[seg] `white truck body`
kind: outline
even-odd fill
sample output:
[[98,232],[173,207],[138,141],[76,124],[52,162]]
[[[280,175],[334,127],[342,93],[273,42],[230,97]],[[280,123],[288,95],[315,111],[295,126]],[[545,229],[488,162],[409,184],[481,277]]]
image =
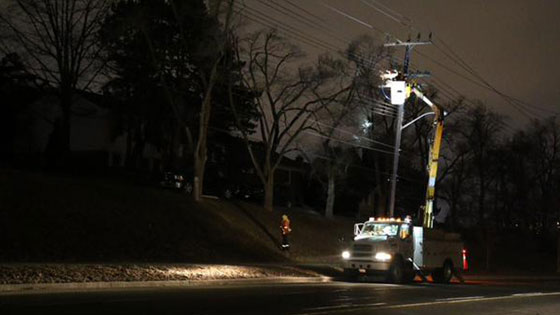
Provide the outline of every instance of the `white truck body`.
[[363,273],[376,273],[390,271],[397,263],[406,272],[414,272],[412,268],[428,273],[441,272],[445,270],[446,274],[442,282],[448,282],[452,274],[463,267],[463,245],[459,234],[415,226],[408,222],[399,220],[381,219],[376,220],[372,219],[362,224],[357,224],[354,231],[355,237],[351,247],[343,253],[343,266],[346,272]]
[[441,267],[446,259],[450,260],[455,268],[462,268],[463,264],[463,257],[462,252],[463,248],[463,244],[458,233],[451,233],[440,230],[422,228],[424,227],[413,227],[413,235],[414,249],[413,262],[422,269],[431,269]]

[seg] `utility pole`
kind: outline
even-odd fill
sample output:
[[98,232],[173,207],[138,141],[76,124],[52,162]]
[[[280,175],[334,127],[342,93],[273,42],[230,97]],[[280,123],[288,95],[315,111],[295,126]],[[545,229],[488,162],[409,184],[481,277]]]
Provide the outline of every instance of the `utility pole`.
[[[404,116],[404,101],[400,104],[396,102],[401,100],[399,96],[396,97],[400,99],[393,101],[393,88],[391,88],[391,103],[397,106],[397,119],[395,129],[395,138],[392,175],[390,181],[391,184],[389,206],[389,217],[394,217],[394,213],[396,192],[397,175],[401,140],[403,118]],[[410,55],[411,51],[415,46],[431,44],[431,41],[422,41],[412,42],[410,41],[404,42],[397,40],[399,41],[384,44],[384,47],[405,47],[405,54],[403,66],[403,81],[393,81],[396,82],[404,82],[404,88],[406,91],[406,80],[409,79],[409,71]]]

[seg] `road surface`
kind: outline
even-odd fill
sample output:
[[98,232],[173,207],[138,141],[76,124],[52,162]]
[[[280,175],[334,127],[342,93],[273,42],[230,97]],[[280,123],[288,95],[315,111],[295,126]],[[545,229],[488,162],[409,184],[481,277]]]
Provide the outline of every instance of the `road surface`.
[[245,284],[241,283],[223,286],[171,288],[150,288],[118,290],[91,290],[79,292],[23,292],[0,295],[0,314],[205,314],[431,314],[560,314],[560,281],[528,280],[522,282],[502,281],[483,281],[460,284],[445,285],[428,283],[416,283],[404,285],[397,285],[375,282],[352,282],[336,281],[323,283],[283,284],[277,283]]

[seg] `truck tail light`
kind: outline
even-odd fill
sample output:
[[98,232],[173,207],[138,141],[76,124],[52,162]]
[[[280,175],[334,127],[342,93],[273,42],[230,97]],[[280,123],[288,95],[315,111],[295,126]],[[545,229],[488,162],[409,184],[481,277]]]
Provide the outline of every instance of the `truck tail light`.
[[468,264],[467,255],[467,251],[468,250],[464,249],[462,251],[463,266],[463,270],[468,270]]

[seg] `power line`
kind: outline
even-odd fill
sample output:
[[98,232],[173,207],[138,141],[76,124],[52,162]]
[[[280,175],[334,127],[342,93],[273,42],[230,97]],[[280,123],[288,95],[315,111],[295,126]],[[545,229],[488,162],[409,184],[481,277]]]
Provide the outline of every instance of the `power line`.
[[[260,11],[250,7],[245,6],[237,13],[242,15],[258,23],[266,26],[275,28],[279,27],[285,31],[301,39],[300,42],[308,44],[313,46],[317,48],[321,48],[329,50],[337,50],[336,47],[317,39],[312,38],[308,36],[304,33],[298,30],[291,26],[288,26],[274,18],[266,14],[264,14]],[[275,24],[271,24],[270,20],[277,23]],[[250,12],[240,11],[242,10],[247,10]],[[256,19],[261,21],[254,20]]]
[[[390,104],[380,102],[376,100],[372,100],[366,97],[362,96],[362,98],[370,100],[370,102],[380,104],[373,108],[374,112],[378,114],[394,118],[394,109],[392,105],[389,109],[382,107]],[[299,42],[300,41],[309,44],[318,48],[316,44],[321,44],[321,40],[315,40],[312,42],[309,41],[309,37],[299,35],[300,32],[296,33],[293,31],[285,27],[285,24],[277,20],[273,19],[275,21],[279,24],[275,26],[281,26],[287,32],[300,38]],[[267,26],[271,26],[267,20],[267,22],[263,22],[261,17],[258,16],[251,12],[250,15],[243,13],[239,12],[239,13],[252,20],[260,24]],[[363,63],[364,59],[367,62],[364,57],[357,56]],[[260,11],[249,8],[250,10],[255,11],[259,13]],[[332,48],[323,46],[323,47],[328,49],[333,50]],[[264,16],[269,17],[268,14]]]
[[[259,2],[277,11],[278,11],[278,7],[283,14],[292,18],[299,21],[304,24],[312,27],[318,30],[323,32],[324,34],[336,39],[341,42],[347,45],[351,42],[339,37],[333,34],[324,33],[325,27],[321,27],[316,24],[310,21],[304,16],[298,12],[288,8],[274,1],[269,0],[269,2],[274,4],[275,8],[271,6],[265,1]],[[330,29],[329,26],[325,28]]]
[[[487,89],[497,94],[505,100],[510,105],[528,118],[537,117],[540,116],[533,111],[536,109],[552,113],[558,114],[558,112],[532,105],[499,91],[479,74],[470,66],[442,40],[440,39],[441,43],[448,48],[448,49],[454,57],[451,56],[440,47],[434,44],[440,51],[463,69],[483,83],[481,84],[467,77],[460,74],[439,62],[421,53],[419,55],[439,65],[445,69],[480,87]],[[378,5],[390,10],[395,14],[399,14],[402,18],[400,19],[373,5],[362,0],[361,2],[381,13],[389,17],[396,22],[415,28],[411,23],[407,23],[402,20],[405,18],[411,21],[411,20],[394,10],[373,0],[370,0]]]
[[374,9],[380,13],[393,20],[394,21],[399,23],[403,23],[402,20],[395,17],[389,13],[386,12],[378,7],[375,6],[371,3],[367,2],[363,0],[360,0],[362,3],[369,7]]
[[322,5],[330,10],[351,20],[357,23],[370,29],[372,29],[384,35],[385,35],[389,34],[376,27],[357,18],[351,15],[333,7],[324,3],[325,2],[321,2]]
[[294,7],[313,17],[319,21],[319,22],[324,24],[324,25],[328,26],[328,25],[323,18],[319,17],[302,7],[294,3],[290,0],[285,0],[285,2]]
[[[503,97],[508,102],[507,96],[497,90],[480,83],[466,76],[447,66],[431,57],[428,56],[422,53],[417,51],[417,54],[430,61],[438,65],[444,69],[478,86],[483,88],[494,92]],[[510,104],[522,114],[528,118],[533,118],[534,114],[520,106],[510,101],[508,103]]]
[[391,145],[378,141],[370,139],[366,137],[358,136],[346,130],[344,130],[338,127],[331,126],[321,122],[313,120],[310,120],[311,122],[316,124],[325,126],[325,127],[340,131],[341,132],[350,135],[354,138],[360,140],[364,140],[372,143],[377,144],[393,149],[394,147],[395,146]]
[[551,113],[558,114],[558,112],[545,108],[538,106],[533,105],[499,91],[487,81],[461,58],[453,49],[440,38],[435,38],[450,52],[451,56],[447,53],[438,45],[434,44],[434,46],[451,59],[455,62],[460,65],[471,74],[481,80],[486,85],[493,90],[494,90],[501,95],[503,94],[513,101],[535,110],[539,110]]
[[[303,154],[308,155],[312,155],[319,158],[330,161],[337,162],[337,160],[331,157],[326,156],[321,154],[309,152],[306,152]],[[419,179],[411,179],[413,178],[399,176],[398,178],[412,183],[423,184],[424,186],[425,182]],[[355,168],[373,171],[375,172],[376,170],[373,168],[357,164],[352,163],[348,163],[347,165]],[[377,171],[379,174],[386,175],[390,175],[389,173],[382,171]],[[408,200],[412,200],[414,199],[406,198],[404,199]]]
[[[324,6],[337,13],[359,24],[367,27],[383,34],[387,34],[378,28],[344,12],[323,3]],[[489,89],[489,87],[483,85],[459,73],[454,70],[431,58],[421,53],[418,53],[422,56],[428,59],[441,66],[445,69],[479,86],[484,88]],[[523,114],[530,118],[530,114],[526,113],[526,110],[512,102],[511,103],[511,99],[506,99],[506,101]],[[509,127],[508,125],[504,124],[505,126]],[[499,91],[493,90],[495,92]],[[503,95],[504,94],[500,92]]]
[[[301,31],[274,18],[269,15],[262,13],[262,11],[246,6],[236,5],[236,7],[239,11],[237,13],[257,23],[267,27],[280,29],[287,36],[300,42],[314,47],[320,49],[325,49],[340,54],[342,53],[339,48],[329,43],[309,35]],[[356,58],[366,65],[372,65],[370,61],[358,54],[352,53],[350,55]],[[243,10],[248,10],[248,12],[244,12]],[[292,36],[298,37],[294,39]]]
[[[372,3],[375,3],[376,5],[381,7],[388,11],[389,11],[394,15],[400,15],[401,17],[400,21],[403,25],[416,29],[412,24],[412,20],[406,16],[385,5],[377,1],[373,0],[368,0]],[[405,19],[406,21],[406,22],[404,21]]]
[[361,145],[347,141],[331,137],[326,136],[321,134],[309,131],[303,131],[307,134],[322,138],[331,140],[337,142],[343,143],[352,146],[358,147],[372,151],[393,155],[394,153],[390,151],[383,150]]
[[[395,111],[394,106],[374,100],[361,96],[365,99],[373,103],[377,103],[379,105],[372,107],[372,112],[377,114],[395,118]],[[291,34],[295,35],[300,38],[303,38],[303,42],[308,43],[310,39],[308,35],[301,36],[302,32],[298,31],[293,31],[293,27],[288,27],[283,23],[273,18],[271,19],[274,21],[286,31]],[[247,7],[250,11],[251,16],[244,14],[244,16],[251,18],[251,17],[256,18],[261,20],[259,21],[255,21],[266,26],[270,26],[270,22],[264,23],[262,21],[262,17],[258,16],[253,12],[263,15],[269,18],[271,17],[265,14],[264,14],[258,10]],[[327,44],[317,39],[310,38],[314,42],[310,43],[317,48],[317,42],[325,48],[332,50],[332,46],[328,47]],[[362,62],[365,58],[361,58]]]

